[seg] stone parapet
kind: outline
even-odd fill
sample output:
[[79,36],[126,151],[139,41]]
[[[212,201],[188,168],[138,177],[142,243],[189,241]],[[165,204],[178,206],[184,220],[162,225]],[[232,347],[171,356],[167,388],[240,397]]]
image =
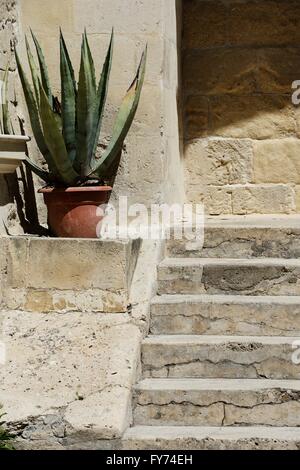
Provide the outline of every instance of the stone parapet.
[[38,312],[92,311],[97,312],[126,312],[130,303],[130,289],[132,276],[139,250],[139,240],[113,241],[20,237],[2,237],[1,242],[1,255],[3,259],[2,270],[2,308]]

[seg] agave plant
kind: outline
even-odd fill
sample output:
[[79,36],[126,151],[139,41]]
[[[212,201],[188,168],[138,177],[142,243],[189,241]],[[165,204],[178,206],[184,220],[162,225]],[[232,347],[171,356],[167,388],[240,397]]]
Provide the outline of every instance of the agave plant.
[[82,36],[81,59],[78,84],[76,81],[73,67],[62,32],[60,30],[60,64],[61,86],[61,102],[52,94],[48,71],[42,49],[35,35],[31,32],[38,59],[38,68],[26,37],[27,55],[32,78],[32,85],[25,74],[17,51],[15,53],[17,66],[29,114],[32,130],[39,149],[46,161],[49,171],[45,171],[27,157],[26,164],[43,180],[50,185],[59,186],[75,186],[85,184],[92,180],[103,182],[109,179],[118,162],[124,141],[134,118],[138,105],[144,79],[146,63],[147,47],[143,53],[136,75],[124,98],[118,113],[109,144],[100,157],[96,155],[107,94],[113,54],[114,35],[112,30],[111,38],[99,82],[97,84],[93,58],[89,45],[86,30]]

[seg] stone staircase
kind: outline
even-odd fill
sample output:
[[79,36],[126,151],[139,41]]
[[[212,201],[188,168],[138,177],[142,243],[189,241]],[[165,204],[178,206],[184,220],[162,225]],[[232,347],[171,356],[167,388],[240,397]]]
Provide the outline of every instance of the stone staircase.
[[158,296],[153,299],[151,309],[151,333],[144,341],[142,347],[143,379],[136,386],[134,396],[134,425],[123,436],[123,449],[300,449],[300,366],[292,361],[294,341],[300,341],[300,220],[296,217],[249,217],[208,221],[205,231],[205,241],[202,249],[196,248],[188,241],[171,240],[167,242],[166,257],[158,267]]

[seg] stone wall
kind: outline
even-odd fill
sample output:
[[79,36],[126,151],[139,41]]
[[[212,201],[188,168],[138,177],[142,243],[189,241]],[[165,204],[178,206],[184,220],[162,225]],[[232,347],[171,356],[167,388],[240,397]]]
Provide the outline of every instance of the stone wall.
[[[0,73],[2,74],[6,67],[9,59],[11,56],[10,65],[9,82],[10,86],[9,88],[10,98],[13,98],[15,79],[15,66],[12,54],[12,45],[16,43],[17,39],[18,24],[17,21],[17,4],[16,0],[0,0]],[[18,231],[18,221],[14,201],[14,196],[15,182],[13,178],[0,175],[0,235],[6,232],[5,226],[10,228],[13,227]]]
[[183,5],[183,73],[186,189],[189,200],[196,202],[205,201],[206,211],[211,214],[288,213],[300,210],[300,133],[299,126],[300,110],[293,105],[291,99],[291,83],[300,78],[300,10],[298,1],[270,0],[263,1],[251,0],[184,0]]

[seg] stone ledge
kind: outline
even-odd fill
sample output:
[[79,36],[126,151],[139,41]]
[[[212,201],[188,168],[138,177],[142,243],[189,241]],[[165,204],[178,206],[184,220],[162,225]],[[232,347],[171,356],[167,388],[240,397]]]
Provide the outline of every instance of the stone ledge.
[[17,237],[2,237],[0,241],[1,259],[2,309],[23,310],[38,312],[94,311],[99,312],[125,312],[129,304],[130,288],[140,246],[140,240],[96,240],[49,238]]
[[129,314],[108,315],[83,312],[61,314],[57,313],[36,315],[29,312],[13,312],[1,312],[2,334],[0,338],[6,345],[6,363],[0,366],[0,400],[6,413],[5,419],[9,429],[17,438],[18,448],[38,448],[39,444],[47,448],[66,448],[70,446],[80,448],[87,442],[120,438],[131,421],[131,389],[139,369],[140,347],[142,335],[138,327],[132,323]]
[[131,450],[159,449],[172,450],[235,450],[239,449],[246,450],[299,450],[300,444],[300,428],[296,427],[244,426],[227,427],[191,426],[135,426],[126,431],[122,443],[122,449]]

